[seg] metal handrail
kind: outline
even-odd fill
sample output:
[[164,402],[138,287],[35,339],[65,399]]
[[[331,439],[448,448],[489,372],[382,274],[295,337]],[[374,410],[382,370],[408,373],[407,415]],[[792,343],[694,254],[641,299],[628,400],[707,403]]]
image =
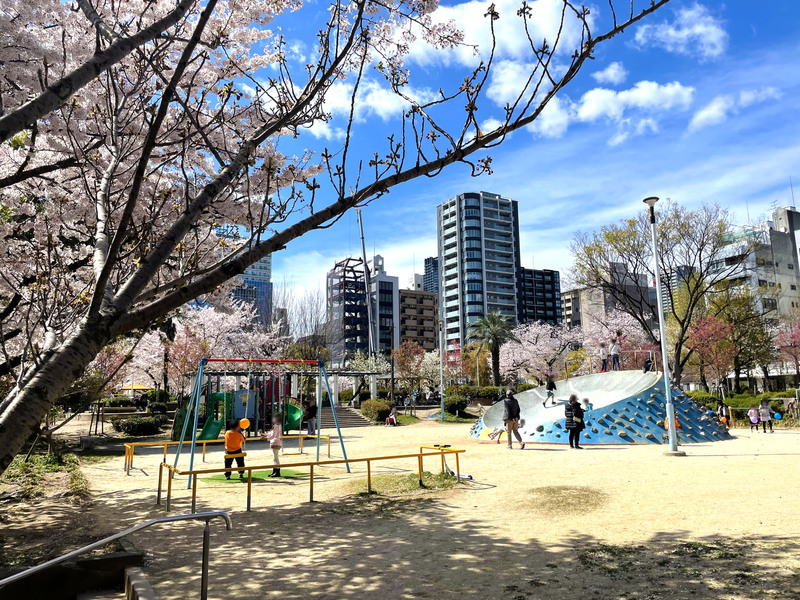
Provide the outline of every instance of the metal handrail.
[[207,600],[209,541],[209,521],[214,518],[219,517],[225,520],[227,530],[231,530],[233,526],[231,518],[225,511],[212,511],[201,513],[160,517],[144,522],[46,562],[27,569],[4,579],[0,580],[0,587],[19,580],[85,553],[127,536],[137,531],[162,523],[190,520],[205,520],[201,590],[201,600]]

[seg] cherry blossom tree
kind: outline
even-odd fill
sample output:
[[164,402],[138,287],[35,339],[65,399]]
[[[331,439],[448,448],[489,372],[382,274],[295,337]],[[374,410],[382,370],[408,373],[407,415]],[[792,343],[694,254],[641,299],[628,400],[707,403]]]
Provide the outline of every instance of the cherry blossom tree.
[[624,368],[638,368],[644,358],[644,354],[655,350],[659,347],[654,343],[651,333],[646,330],[638,320],[627,312],[619,310],[613,310],[609,313],[599,315],[591,313],[586,316],[584,325],[582,329],[583,346],[591,357],[593,370],[599,370],[599,353],[600,343],[605,342],[607,347],[613,338],[618,339],[622,353],[621,361]]
[[399,380],[400,388],[410,392],[420,387],[420,380],[422,376],[422,369],[425,353],[424,349],[416,342],[407,340],[398,347],[392,351],[395,364],[395,377]]
[[565,370],[565,360],[570,351],[579,348],[583,338],[581,328],[571,328],[561,325],[554,325],[542,322],[522,324],[513,330],[516,340],[509,341],[500,348],[501,370],[506,378],[514,378],[524,375],[534,377],[541,382],[550,377],[556,377]]
[[794,365],[795,371],[795,386],[800,385],[800,322],[792,322],[781,326],[776,333],[776,344],[780,357],[785,361],[790,362]]
[[[1,351],[0,376],[13,374],[15,386],[0,403],[0,470],[4,470],[56,401],[109,342],[145,330],[189,301],[225,293],[220,287],[260,259],[314,229],[328,227],[349,210],[380,198],[396,186],[460,162],[474,175],[491,172],[491,158],[482,152],[502,142],[509,133],[531,125],[603,44],[663,6],[668,0],[611,4],[590,11],[567,0],[554,0],[556,19],[543,42],[527,2],[514,14],[501,14],[491,4],[483,17],[492,42],[477,49],[449,21],[435,18],[436,0],[332,1],[316,38],[309,65],[291,62],[282,24],[291,11],[303,10],[298,0],[221,0],[39,1],[7,0],[0,8],[0,64],[4,64],[0,88],[0,231],[6,268],[0,277]],[[489,89],[496,45],[495,22],[518,18],[528,56],[519,60],[530,72],[520,79],[517,99],[506,106],[505,118],[489,132],[478,129],[476,114]],[[360,155],[351,144],[355,111],[367,73],[378,73],[385,90],[405,107],[392,136]],[[430,94],[415,93],[405,58],[420,43],[430,51],[474,48],[477,55],[457,86]],[[350,108],[335,147],[312,148],[307,130],[328,126],[333,117],[325,102],[332,90],[344,89]],[[218,227],[231,225],[250,232],[232,244],[217,235]]]
[[734,329],[734,324],[729,324],[714,316],[710,315],[700,320],[690,328],[687,345],[697,356],[703,365],[711,367],[719,384],[725,379],[729,370],[732,366],[737,353],[736,344],[730,339]]

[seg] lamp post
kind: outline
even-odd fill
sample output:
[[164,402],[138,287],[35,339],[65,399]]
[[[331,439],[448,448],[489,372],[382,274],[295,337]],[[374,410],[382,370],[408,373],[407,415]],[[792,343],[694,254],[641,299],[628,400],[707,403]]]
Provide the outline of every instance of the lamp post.
[[670,384],[667,346],[665,326],[665,320],[662,301],[662,293],[655,213],[654,207],[659,197],[648,197],[642,201],[648,205],[650,218],[656,289],[660,339],[664,385],[664,394],[666,405],[666,421],[668,425],[669,449],[665,454],[675,456],[685,456],[685,452],[677,450],[677,430],[675,424],[675,413]]
[[444,338],[443,319],[439,321],[440,342],[439,346],[440,352],[440,420],[444,422],[444,383],[443,370],[445,346]]

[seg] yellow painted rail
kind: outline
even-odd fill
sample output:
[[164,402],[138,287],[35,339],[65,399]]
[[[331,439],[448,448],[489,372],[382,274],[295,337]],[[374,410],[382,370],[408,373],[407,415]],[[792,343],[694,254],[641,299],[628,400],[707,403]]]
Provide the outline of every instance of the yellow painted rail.
[[325,467],[335,465],[359,463],[366,463],[368,492],[372,493],[371,468],[371,462],[378,461],[417,458],[418,468],[419,486],[423,487],[423,458],[433,456],[441,457],[444,465],[444,455],[455,455],[457,483],[461,481],[458,473],[459,461],[459,454],[465,452],[465,449],[445,448],[438,447],[435,452],[425,453],[422,449],[417,453],[350,459],[341,459],[284,464],[273,464],[252,466],[181,471],[165,462],[160,463],[156,504],[160,506],[163,486],[163,474],[164,468],[168,470],[166,497],[166,510],[169,511],[172,492],[172,481],[175,475],[186,475],[191,477],[192,503],[191,513],[196,513],[197,483],[197,476],[221,473],[231,473],[235,471],[247,471],[247,511],[251,511],[251,498],[252,474],[254,470],[265,470],[292,467],[310,467],[310,477],[309,502],[314,502],[314,467]]
[[[168,446],[180,444],[180,441],[161,441],[157,442],[140,442],[124,443],[124,469],[128,475],[133,465],[134,452],[137,447],[158,446],[163,446],[163,460],[166,461],[167,451]],[[292,452],[283,453],[286,455],[295,455],[304,453],[304,440],[307,439],[317,440],[316,436],[304,435],[284,435],[281,439],[300,439],[300,453]],[[212,440],[197,440],[196,444],[202,444],[202,459],[205,463],[206,449],[206,444],[225,443],[223,438]],[[331,438],[328,436],[319,436],[321,440],[325,440],[327,444],[327,456],[331,457]],[[246,441],[264,441],[260,436],[246,438]]]

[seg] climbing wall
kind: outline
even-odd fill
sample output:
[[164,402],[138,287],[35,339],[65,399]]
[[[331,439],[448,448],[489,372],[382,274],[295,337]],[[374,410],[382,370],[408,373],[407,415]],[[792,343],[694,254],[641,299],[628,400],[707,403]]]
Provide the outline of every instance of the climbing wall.
[[[666,442],[664,422],[666,412],[662,377],[657,373],[642,373],[637,370],[595,374],[557,382],[556,406],[543,406],[546,391],[542,387],[517,394],[524,423],[519,429],[524,442],[567,443],[569,432],[565,428],[564,407],[569,394],[576,393],[580,399],[587,398],[595,405],[584,416],[585,428],[581,433],[581,444],[660,444]],[[678,438],[680,443],[692,443],[725,440],[731,437],[727,430],[711,417],[705,414],[682,392],[673,390],[673,400],[679,425]],[[502,428],[503,403],[499,402],[491,407],[472,430],[471,436],[483,440],[490,440],[490,434]],[[498,439],[505,440],[505,432]]]

